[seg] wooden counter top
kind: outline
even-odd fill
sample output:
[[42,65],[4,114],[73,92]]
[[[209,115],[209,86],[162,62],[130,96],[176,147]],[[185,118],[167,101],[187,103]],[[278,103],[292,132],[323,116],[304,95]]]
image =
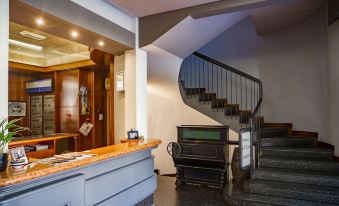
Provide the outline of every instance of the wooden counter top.
[[85,159],[79,160],[72,162],[61,164],[54,166],[38,163],[34,166],[20,172],[15,170],[10,166],[8,166],[7,171],[0,172],[0,187],[8,186],[22,182],[45,176],[70,169],[78,167],[83,166],[96,162],[124,155],[130,153],[142,150],[153,147],[155,147],[161,143],[161,140],[155,139],[146,139],[142,140],[124,143],[95,149],[87,151],[81,152],[79,153],[90,154],[96,154],[96,156],[90,157]]
[[12,141],[9,144],[9,146],[13,146],[16,145],[33,143],[41,141],[57,140],[62,139],[73,137],[77,137],[80,135],[76,133],[54,133],[56,134],[52,134],[48,135],[49,134],[43,135],[36,135],[21,137],[14,137]]

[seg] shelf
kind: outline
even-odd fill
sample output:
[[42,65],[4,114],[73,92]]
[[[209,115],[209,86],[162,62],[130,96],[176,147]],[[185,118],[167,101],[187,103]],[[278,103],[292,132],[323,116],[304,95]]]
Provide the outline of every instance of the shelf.
[[51,148],[46,150],[36,151],[26,152],[27,157],[32,158],[40,159],[54,156],[55,154],[55,149],[53,148]]

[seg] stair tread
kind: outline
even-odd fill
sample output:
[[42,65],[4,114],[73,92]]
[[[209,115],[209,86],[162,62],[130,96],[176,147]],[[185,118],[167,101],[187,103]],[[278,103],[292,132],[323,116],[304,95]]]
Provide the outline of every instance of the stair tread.
[[256,180],[252,179],[244,182],[244,187],[245,191],[254,194],[260,194],[280,197],[300,199],[305,200],[309,200],[318,202],[322,202],[339,204],[339,188],[335,187],[324,186],[314,185],[309,185],[297,183],[280,182],[274,181],[260,180]]
[[300,170],[286,169],[278,168],[280,169],[272,168],[261,168],[254,171],[254,178],[256,178],[256,174],[260,173],[264,173],[266,175],[273,175],[277,177],[288,176],[292,176],[308,178],[314,178],[332,180],[337,180],[339,184],[339,174],[337,174],[332,172],[320,171],[310,171]]
[[261,156],[261,161],[269,160],[282,161],[288,161],[292,162],[295,161],[308,163],[321,164],[329,164],[338,165],[339,167],[339,162],[338,162],[331,160],[322,160],[316,159],[309,157],[292,157],[278,156],[280,157],[272,156],[263,156],[262,158]]
[[311,152],[320,153],[328,153],[332,154],[333,152],[333,150],[320,148],[312,147],[277,147],[272,147],[268,146],[266,147],[262,147],[261,150],[269,150],[276,151],[293,152],[303,152],[307,153]]
[[328,206],[333,205],[335,204],[322,203],[310,201],[294,199],[292,198],[288,198],[269,196],[256,194],[252,194],[244,192],[239,188],[230,183],[225,187],[224,192],[224,198],[226,202],[226,203],[234,205],[267,205],[292,206]]
[[265,186],[265,188],[272,188],[297,192],[303,192],[320,194],[327,195],[331,195],[338,196],[339,199],[339,188],[337,187],[326,186],[301,184],[297,183],[292,183],[275,181],[259,180],[253,179],[249,179],[251,180],[247,180],[249,184],[260,184]]
[[312,171],[325,171],[332,172],[338,174],[339,174],[339,163],[328,159],[323,159],[323,160],[307,157],[281,157],[267,156],[263,156],[260,160],[260,166],[264,168],[283,168],[299,170]]
[[292,136],[287,135],[283,135],[281,136],[276,136],[261,138],[264,139],[295,139],[308,140],[312,140],[310,139],[314,140],[315,137],[308,137],[300,136],[290,135]]

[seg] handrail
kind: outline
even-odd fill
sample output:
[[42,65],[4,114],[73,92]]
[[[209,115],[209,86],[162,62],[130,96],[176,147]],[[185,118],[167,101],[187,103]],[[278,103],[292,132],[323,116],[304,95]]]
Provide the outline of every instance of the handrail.
[[209,57],[198,52],[194,52],[193,54],[203,59],[219,66],[225,69],[227,69],[242,76],[252,80],[258,83],[259,87],[259,99],[257,105],[253,111],[251,115],[251,117],[252,117],[257,114],[258,114],[262,101],[263,97],[263,86],[261,80],[250,75],[234,68],[230,66],[216,60]]
[[[194,52],[193,55],[203,60],[203,79],[202,81],[204,85],[207,77],[207,90],[211,90],[210,87],[210,69],[211,71],[212,85],[212,90],[218,97],[219,91],[219,83],[221,83],[221,88],[223,92],[223,87],[225,81],[226,83],[226,89],[224,90],[226,94],[226,99],[231,95],[230,101],[231,106],[234,103],[234,98],[232,101],[232,97],[234,97],[234,85],[235,87],[235,104],[240,105],[238,109],[244,109],[244,103],[246,107],[245,111],[251,111],[246,118],[248,118],[248,122],[244,124],[252,128],[252,137],[256,136],[256,141],[253,141],[256,149],[255,156],[255,166],[259,168],[260,148],[260,129],[261,125],[260,110],[262,102],[263,96],[263,85],[261,80],[248,74],[223,63],[218,61],[198,52]],[[191,81],[187,83],[193,88],[199,88],[199,93],[200,95],[201,75],[201,68],[198,68],[198,72],[192,69],[197,66],[197,62],[192,62],[192,57],[190,56],[185,59],[183,65],[184,69],[181,72],[179,76],[183,76],[184,80],[180,80],[182,77],[178,77],[181,83],[185,87],[186,76],[191,76],[187,80]],[[225,69],[226,79],[219,78],[218,68]],[[204,79],[205,71],[204,66],[204,62],[212,64],[212,68],[207,68],[207,75]],[[250,92],[251,96],[250,101],[250,110],[248,110],[248,96],[247,89],[251,90]],[[228,79],[230,79],[230,84],[231,88],[227,88],[228,83]],[[243,97],[244,93],[246,97],[246,102],[247,103],[243,102]],[[217,68],[217,74],[213,73],[215,70],[215,65]],[[240,90],[240,101],[238,101],[238,94]],[[231,107],[231,119],[233,114],[233,108]],[[246,90],[243,92],[243,86],[244,82]],[[237,80],[239,76],[240,89]],[[214,87],[216,82],[217,87],[215,91]],[[190,66],[190,70],[187,69],[188,64]],[[250,82],[251,87],[249,88],[248,81]],[[230,95],[228,95],[227,91],[231,91]],[[214,83],[213,81],[216,75],[216,80]],[[254,99],[252,99],[252,95],[254,92]],[[235,75],[235,80],[233,80],[233,75]],[[236,81],[235,86],[232,82]],[[227,75],[230,72],[230,78]],[[251,88],[253,84],[255,88]],[[198,73],[198,79],[196,78]]]

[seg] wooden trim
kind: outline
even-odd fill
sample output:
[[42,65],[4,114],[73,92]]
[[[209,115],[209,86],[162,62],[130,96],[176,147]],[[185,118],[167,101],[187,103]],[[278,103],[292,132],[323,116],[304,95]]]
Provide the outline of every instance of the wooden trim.
[[34,71],[32,72],[46,72],[46,68],[44,67],[37,66],[20,63],[14,62],[12,62],[10,60],[9,64],[9,68],[15,70]]
[[304,137],[316,137],[318,140],[318,134],[317,132],[301,131],[292,131],[292,135]]
[[92,60],[82,60],[84,61],[80,61],[69,63],[57,65],[56,66],[46,67],[46,72],[51,72],[65,70],[77,68],[86,67],[96,65]]
[[9,62],[9,68],[12,70],[14,70],[29,71],[34,72],[42,72],[44,73],[58,71],[67,70],[76,68],[80,68],[84,67],[93,68],[91,67],[87,67],[90,66],[97,65],[91,60],[82,60],[84,61],[79,61],[70,63],[62,64],[54,66],[48,67],[43,67],[26,64],[14,62]]
[[292,131],[293,125],[292,123],[264,123],[263,127],[264,125],[264,127],[279,128],[288,128],[288,134],[291,135],[292,135]]
[[13,146],[27,144],[35,143],[39,142],[57,140],[61,139],[78,137],[79,135],[75,133],[70,133],[72,134],[62,134],[51,137],[44,137],[33,139],[18,141],[14,141],[9,143],[9,146]]
[[110,91],[109,89],[110,95],[110,113],[109,118],[110,116],[109,125],[110,123],[109,132],[109,137],[110,135],[109,144],[111,145],[115,144],[115,133],[114,108],[114,102],[115,84],[115,79],[114,60],[114,56],[110,55],[109,73],[110,79]]
[[332,145],[325,142],[319,141],[317,141],[317,147],[320,148],[325,149],[329,149],[334,151],[335,147]]

